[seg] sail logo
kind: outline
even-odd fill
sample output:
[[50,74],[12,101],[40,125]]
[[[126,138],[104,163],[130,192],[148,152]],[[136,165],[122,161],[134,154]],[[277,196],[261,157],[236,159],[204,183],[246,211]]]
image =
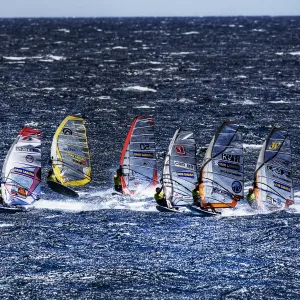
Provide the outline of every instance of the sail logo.
[[154,154],[153,153],[145,152],[133,152],[133,156],[135,157],[148,158],[154,158]]
[[72,135],[72,130],[68,128],[63,128],[62,132],[63,132],[64,135]]
[[218,164],[219,167],[224,168],[230,169],[233,170],[240,171],[240,165],[229,163],[223,161],[219,161]]
[[183,177],[194,178],[194,173],[190,172],[177,172],[177,176],[179,177]]
[[28,163],[32,163],[34,161],[34,157],[30,155],[27,155],[25,158]]
[[28,146],[16,147],[16,151],[23,152],[28,152],[39,153],[40,151],[39,149],[29,145]]
[[140,146],[140,150],[150,150],[150,144],[148,143],[141,143]]
[[34,172],[29,171],[21,168],[14,168],[13,171],[15,173],[17,173],[25,175],[30,177],[34,177]]
[[182,162],[178,161],[174,161],[174,165],[178,167],[189,169],[195,171],[196,171],[196,167],[195,165]]
[[291,192],[291,187],[276,181],[274,181],[274,187],[276,187],[283,190],[290,192]]
[[222,159],[228,161],[239,163],[240,163],[240,155],[236,155],[224,153],[222,153]]
[[272,142],[272,143],[268,148],[268,150],[277,150],[280,146],[282,142]]
[[211,194],[213,195],[214,193],[228,196],[231,198],[234,196],[228,191],[215,187],[213,187],[212,192]]
[[237,194],[241,192],[242,190],[242,184],[238,181],[234,181],[232,184],[232,188],[233,192]]
[[81,156],[71,153],[66,154],[74,159],[71,160],[76,164],[77,164],[81,166],[87,166],[87,162],[84,157],[83,159]]
[[177,154],[182,155],[186,155],[186,152],[184,146],[180,145],[176,145],[178,146],[175,146],[175,150]]

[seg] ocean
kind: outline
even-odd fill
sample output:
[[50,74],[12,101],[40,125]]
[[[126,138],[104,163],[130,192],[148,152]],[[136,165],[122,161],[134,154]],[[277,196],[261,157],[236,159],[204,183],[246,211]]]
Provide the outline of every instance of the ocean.
[[[0,168],[13,141],[24,125],[42,129],[42,196],[31,212],[0,215],[0,283],[1,299],[256,299],[300,299],[300,214],[299,130],[300,124],[300,17],[219,17],[187,18],[0,19],[0,129]],[[152,116],[154,120],[159,173],[171,138],[178,127],[194,132],[198,150],[197,158],[200,166],[205,149],[219,126],[226,120],[232,120],[241,126],[245,152],[245,187],[251,186],[260,147],[273,126],[279,126],[289,131],[293,155],[293,176],[295,192],[295,204],[286,211],[261,214],[249,211],[246,201],[240,201],[235,210],[225,211],[221,216],[209,218],[194,217],[190,215],[161,213],[156,210],[152,192],[143,196],[129,197],[113,196],[113,174],[119,165],[120,153],[132,119],[138,115]],[[58,125],[67,115],[79,113],[85,117],[92,162],[92,182],[79,190],[80,198],[75,200],[60,196],[49,189],[45,182],[53,135]]]

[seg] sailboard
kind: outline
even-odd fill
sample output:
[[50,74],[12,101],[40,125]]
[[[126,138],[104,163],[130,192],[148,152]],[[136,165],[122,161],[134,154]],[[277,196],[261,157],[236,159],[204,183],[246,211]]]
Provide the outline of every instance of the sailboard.
[[122,174],[121,179],[123,194],[135,195],[142,192],[148,188],[157,185],[157,171],[156,150],[156,146],[154,134],[154,123],[151,117],[145,116],[137,116],[133,120],[122,149],[120,160],[120,166],[122,169]]
[[85,122],[82,117],[69,115],[62,122],[57,129],[53,138],[51,152],[52,169],[57,181],[47,181],[50,188],[59,193],[71,197],[78,197],[78,193],[70,187],[77,187],[85,185],[91,181],[91,169],[90,158],[87,135],[86,134]]
[[197,176],[196,159],[196,146],[192,131],[185,131],[180,128],[176,130],[176,131],[169,145],[168,151],[164,161],[163,176],[162,175],[164,192],[167,202],[173,203],[173,206],[180,205],[190,205],[193,203],[192,192],[198,180]]
[[39,200],[41,191],[41,143],[40,130],[28,127],[24,127],[14,141],[7,154],[3,165],[2,174],[1,190],[4,205],[0,207],[2,211],[12,212],[17,211],[22,211],[31,207],[35,201]]
[[199,187],[199,192],[203,208],[223,209],[235,207],[238,201],[244,197],[244,187],[243,144],[242,136],[239,130],[239,126],[231,122],[227,121],[221,125],[212,139],[206,151],[200,172]]
[[278,210],[286,208],[294,203],[294,198],[292,176],[292,163],[290,139],[287,131],[282,129],[273,127],[270,133],[264,142],[257,161],[254,179],[254,192],[258,210]]
[[156,209],[161,212],[176,213],[184,213],[184,211],[178,209],[165,207],[160,205],[158,205],[157,204]]
[[191,211],[204,216],[214,216],[222,213],[220,212],[214,212],[210,210],[201,209],[201,208],[194,205],[187,206],[187,207],[190,211],[191,209]]

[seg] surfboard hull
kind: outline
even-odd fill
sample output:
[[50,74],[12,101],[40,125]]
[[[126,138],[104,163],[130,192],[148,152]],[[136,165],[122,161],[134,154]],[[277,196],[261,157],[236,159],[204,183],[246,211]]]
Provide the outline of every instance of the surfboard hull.
[[27,210],[26,208],[20,207],[5,207],[1,206],[0,209],[0,213],[4,213],[13,214],[19,212],[26,212]]
[[62,195],[73,198],[77,198],[79,197],[78,193],[73,190],[72,189],[61,184],[60,183],[48,180],[47,183],[50,188],[54,191]]
[[222,214],[219,212],[215,213],[211,211],[206,210],[202,210],[202,209],[193,205],[189,206],[188,205],[188,209],[192,210],[191,211],[204,216],[214,216]]
[[158,205],[157,204],[156,208],[158,211],[163,212],[179,213],[183,213],[183,211],[178,210],[174,208],[173,209],[165,207]]

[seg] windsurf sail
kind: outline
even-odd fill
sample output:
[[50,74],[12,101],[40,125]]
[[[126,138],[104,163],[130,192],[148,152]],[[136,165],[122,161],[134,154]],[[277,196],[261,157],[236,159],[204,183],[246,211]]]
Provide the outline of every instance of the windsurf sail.
[[273,127],[263,145],[259,155],[256,167],[254,183],[254,192],[257,203],[258,209],[265,210],[273,210],[282,209],[287,207],[294,203],[293,185],[292,178],[292,164],[290,138],[287,131]]
[[244,197],[244,178],[243,155],[243,146],[242,135],[238,130],[240,126],[228,121],[222,124],[208,146],[200,172],[199,189],[200,198],[204,207],[223,208],[231,208],[236,206],[238,200]]
[[25,206],[30,205],[39,199],[41,191],[41,143],[40,130],[28,127],[24,127],[16,138],[6,156],[2,171],[2,181],[1,186],[3,201],[9,206]]
[[62,122],[57,129],[52,142],[51,153],[52,167],[56,178],[63,186],[83,186],[91,181],[91,169],[89,149],[84,119],[80,117],[68,115]]
[[154,123],[151,117],[143,116],[138,116],[134,118],[128,133],[121,153],[120,164],[123,174],[121,178],[123,193],[133,195],[141,192],[149,187],[157,184],[157,173],[156,150],[156,145],[154,135]]
[[163,184],[166,200],[169,201],[175,205],[183,201],[188,204],[192,204],[193,200],[192,195],[192,191],[195,187],[195,183],[197,183],[196,156],[196,146],[192,131],[184,131],[179,128],[176,131],[169,145],[169,149],[164,161],[163,174]]

